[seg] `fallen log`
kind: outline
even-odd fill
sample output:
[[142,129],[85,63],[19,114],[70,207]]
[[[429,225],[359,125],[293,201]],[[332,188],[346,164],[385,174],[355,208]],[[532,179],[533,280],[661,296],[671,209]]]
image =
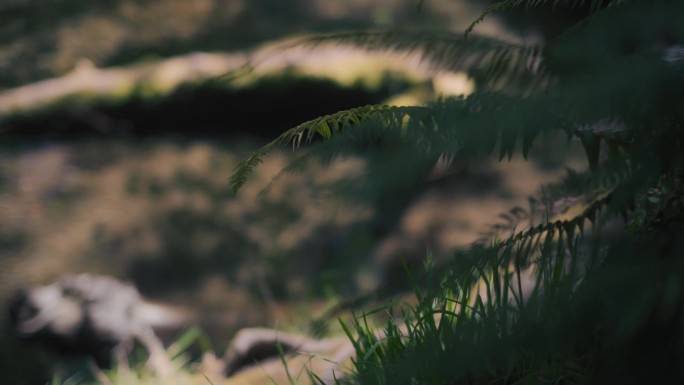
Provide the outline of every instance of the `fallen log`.
[[[0,92],[0,122],[15,115],[26,115],[52,107],[67,105],[87,106],[101,103],[126,101],[133,96],[152,99],[165,97],[182,85],[198,85],[208,81],[216,81],[228,87],[236,88],[245,87],[265,77],[286,74],[300,76],[304,78],[329,79],[344,87],[360,85],[373,89],[381,86],[389,75],[415,86],[452,94],[472,92],[473,84],[461,73],[447,71],[419,54],[391,50],[371,51],[354,46],[335,44],[318,44],[310,47],[294,44],[291,38],[249,51],[231,53],[214,53],[198,52],[153,62],[146,62],[119,67],[97,68],[85,58],[72,72],[63,76],[41,81]],[[458,81],[457,89],[453,89],[454,76],[447,74],[456,74]]]

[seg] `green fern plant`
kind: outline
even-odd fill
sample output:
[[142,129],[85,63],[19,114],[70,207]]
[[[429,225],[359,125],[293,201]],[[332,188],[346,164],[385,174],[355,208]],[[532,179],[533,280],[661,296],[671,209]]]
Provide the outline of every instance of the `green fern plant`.
[[[419,304],[390,318],[383,339],[367,327],[362,316],[348,330],[357,350],[357,382],[390,384],[533,383],[647,383],[684,381],[684,164],[684,22],[684,2],[665,0],[564,1],[558,0],[505,0],[492,5],[462,36],[385,32],[332,34],[305,41],[306,45],[327,42],[351,43],[373,49],[393,48],[419,52],[448,66],[477,74],[478,91],[469,97],[438,100],[424,107],[365,106],[314,119],[291,129],[241,162],[230,180],[236,192],[265,155],[284,143],[300,149],[290,169],[306,169],[306,164],[362,149],[376,165],[368,176],[378,189],[421,181],[441,155],[477,160],[493,155],[502,160],[517,156],[527,157],[541,135],[557,131],[582,144],[590,168],[586,173],[569,172],[565,180],[547,189],[549,200],[582,199],[586,208],[573,217],[549,220],[463,251],[415,284]],[[474,36],[476,24],[492,12],[560,5],[585,6],[590,15],[542,47],[499,42]],[[600,225],[618,217],[628,226],[616,235],[606,236]],[[530,269],[534,272],[533,289],[524,291],[521,274]],[[390,170],[402,167],[401,181]],[[395,315],[396,310],[389,307],[383,310]]]

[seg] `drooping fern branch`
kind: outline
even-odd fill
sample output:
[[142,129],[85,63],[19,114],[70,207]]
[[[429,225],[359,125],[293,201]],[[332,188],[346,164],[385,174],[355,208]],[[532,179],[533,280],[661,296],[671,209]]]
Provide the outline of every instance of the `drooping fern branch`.
[[229,182],[235,193],[242,187],[255,167],[263,162],[264,157],[280,146],[290,145],[294,148],[298,147],[303,143],[311,143],[317,136],[324,139],[329,139],[334,135],[342,131],[347,130],[371,118],[380,117],[388,124],[399,122],[406,116],[425,109],[421,107],[397,107],[378,105],[370,105],[342,111],[329,115],[323,116],[301,124],[285,132],[274,140],[258,149],[247,158],[240,162],[231,176]]
[[554,79],[546,72],[542,57],[544,47],[538,44],[530,44],[482,36],[466,36],[462,34],[449,32],[384,30],[382,31],[369,31],[339,32],[302,38],[292,44],[306,46],[314,46],[322,44],[347,44],[368,49],[419,54],[437,69],[464,71],[477,75],[480,89],[491,88],[514,90],[513,86],[522,87],[524,91],[537,90],[544,87]]

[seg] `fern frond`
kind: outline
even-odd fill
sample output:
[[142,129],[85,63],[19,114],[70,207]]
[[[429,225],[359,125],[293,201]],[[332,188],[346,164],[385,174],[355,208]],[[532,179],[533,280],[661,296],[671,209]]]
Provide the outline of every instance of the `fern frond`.
[[335,134],[359,124],[369,119],[379,117],[388,125],[402,121],[404,117],[423,110],[425,107],[399,107],[380,105],[369,105],[362,107],[346,110],[317,118],[299,125],[286,131],[274,140],[260,148],[238,164],[229,180],[231,187],[235,193],[242,187],[255,167],[263,162],[264,158],[276,148],[282,145],[291,145],[295,148],[300,146],[304,142],[308,143],[313,141],[318,137],[329,140]]
[[560,5],[565,5],[573,9],[585,7],[591,12],[595,12],[603,7],[611,4],[620,2],[620,0],[616,1],[608,0],[503,0],[491,5],[485,9],[482,14],[472,22],[465,32],[466,36],[470,35],[476,26],[491,14],[498,12],[510,11],[519,8],[523,8],[527,11],[533,8],[549,5],[554,9]]
[[555,232],[566,234],[567,239],[572,239],[577,232],[583,232],[586,221],[593,223],[597,220],[597,215],[603,208],[608,207],[616,189],[613,189],[602,193],[595,197],[580,214],[573,217],[554,220],[528,229],[514,234],[505,241],[500,244],[499,247],[505,247],[512,244],[524,242]]
[[427,31],[388,31],[365,31],[332,33],[304,38],[294,43],[295,45],[312,46],[328,43],[337,44],[348,44],[372,50],[395,51],[419,54],[431,64],[440,69],[466,71],[476,75],[481,87],[524,85],[531,87],[539,87],[549,82],[551,77],[546,71],[542,58],[543,46],[518,43],[480,36],[471,36],[467,38],[459,33]]
[[[262,147],[238,164],[229,181],[235,193],[246,181],[248,176],[256,166],[262,162],[265,156],[281,145],[290,145],[295,148],[304,143],[311,143],[318,138],[325,139],[326,146],[314,154],[330,159],[339,153],[339,149],[348,145],[350,141],[372,143],[381,138],[386,142],[392,143],[398,141],[412,144],[413,150],[428,156],[439,155],[444,152],[459,151],[474,156],[487,155],[493,151],[500,135],[501,158],[506,155],[512,156],[518,135],[525,135],[526,139],[523,144],[525,154],[537,132],[530,132],[530,128],[510,129],[509,122],[498,123],[488,113],[504,114],[508,111],[516,116],[520,113],[517,107],[507,110],[502,108],[511,98],[505,96],[489,95],[485,98],[475,97],[466,100],[459,98],[442,100],[427,106],[398,107],[379,105],[371,105],[342,111],[317,118],[299,125],[287,131],[271,142]],[[304,155],[294,162],[302,163]]]

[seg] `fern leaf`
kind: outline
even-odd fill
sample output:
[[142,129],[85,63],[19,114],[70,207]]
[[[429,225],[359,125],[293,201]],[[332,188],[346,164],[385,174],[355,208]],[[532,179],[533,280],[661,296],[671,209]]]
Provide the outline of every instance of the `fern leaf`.
[[381,117],[386,124],[401,122],[404,117],[423,109],[425,107],[398,107],[379,105],[371,105],[342,111],[334,114],[323,116],[301,124],[287,131],[274,140],[258,149],[250,156],[239,163],[233,172],[229,182],[235,194],[246,182],[248,177],[256,166],[263,162],[263,159],[275,149],[282,145],[291,145],[296,148],[300,146],[303,141],[310,143],[318,136],[324,139],[329,139],[335,134],[343,130],[349,129],[371,118]]
[[[297,41],[294,45],[313,46],[329,43],[336,44],[348,44],[373,50],[391,50],[419,54],[437,68],[473,72],[477,72],[481,88],[496,85],[500,88],[504,85],[520,85],[529,84],[529,86],[538,88],[551,80],[551,76],[546,72],[544,62],[540,59],[543,54],[543,47],[539,45],[528,45],[479,36],[466,37],[459,33],[424,31],[388,31],[342,32],[307,37]],[[531,63],[539,63],[538,67],[532,68]],[[511,83],[497,84],[505,80]]]

